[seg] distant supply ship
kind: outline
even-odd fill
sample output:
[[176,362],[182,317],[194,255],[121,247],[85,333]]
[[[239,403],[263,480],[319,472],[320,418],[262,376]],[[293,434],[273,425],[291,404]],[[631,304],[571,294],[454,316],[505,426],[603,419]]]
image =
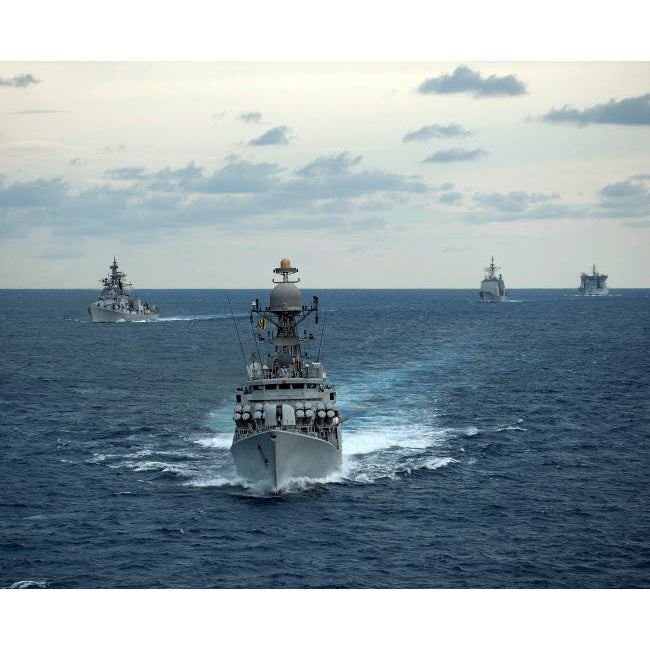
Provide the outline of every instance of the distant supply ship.
[[133,286],[125,282],[126,274],[118,271],[118,267],[115,257],[110,268],[112,274],[100,280],[104,287],[98,300],[90,304],[88,310],[91,316],[92,322],[105,322],[156,320],[160,314],[157,306],[143,303],[135,296],[131,297],[125,288]]
[[583,272],[581,275],[581,283],[579,289],[580,294],[586,296],[603,296],[608,294],[609,290],[606,284],[607,275],[597,273],[596,266],[593,264],[591,275]]
[[341,470],[342,438],[341,423],[348,418],[342,418],[336,404],[335,386],[326,383],[326,373],[320,360],[309,362],[307,353],[302,352],[301,343],[314,340],[313,334],[299,334],[298,325],[314,312],[318,323],[318,298],[314,295],[312,306],[303,307],[301,292],[289,278],[297,270],[286,257],[273,272],[282,276],[270,294],[270,306],[261,310],[258,298],[250,311],[251,324],[257,318],[258,339],[268,346],[266,358],[252,356],[247,368],[248,381],[236,391],[236,402],[234,410],[235,431],[231,451],[239,475],[249,480],[264,483],[277,493],[293,478],[322,478]]
[[480,296],[482,302],[504,302],[508,300],[508,295],[505,288],[505,284],[501,273],[497,278],[496,273],[500,268],[495,266],[493,257],[492,256],[490,265],[484,269],[486,275],[484,279],[481,283]]

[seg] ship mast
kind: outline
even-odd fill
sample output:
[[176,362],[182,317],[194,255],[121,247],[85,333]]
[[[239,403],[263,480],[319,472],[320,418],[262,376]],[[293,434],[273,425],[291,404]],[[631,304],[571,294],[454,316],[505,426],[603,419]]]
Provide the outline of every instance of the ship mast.
[[[302,338],[298,332],[298,325],[312,313],[318,311],[318,297],[314,295],[312,307],[303,307],[301,293],[295,286],[300,279],[290,280],[288,277],[298,272],[297,268],[291,266],[290,260],[285,258],[281,262],[280,267],[274,269],[274,274],[283,276],[281,280],[272,280],[276,286],[270,294],[270,305],[264,309],[260,308],[259,298],[250,310],[250,321],[254,322],[254,314],[258,315],[257,327],[265,332],[258,334],[258,338],[273,347],[271,366],[267,368],[271,376],[278,376],[280,372],[284,376],[302,377],[307,376],[306,354],[302,352],[301,343],[313,340],[313,334],[307,335],[306,329]],[[266,326],[267,320],[275,326],[276,330],[274,335]]]
[[125,282],[126,273],[118,271],[118,265],[115,256],[113,262],[110,267],[111,275],[100,280],[105,288],[113,288],[122,290],[126,287],[132,286],[132,284]]
[[491,262],[489,266],[484,268],[484,270],[488,275],[489,278],[495,278],[496,276],[496,272],[501,268],[496,266],[495,267],[493,255],[491,258]]

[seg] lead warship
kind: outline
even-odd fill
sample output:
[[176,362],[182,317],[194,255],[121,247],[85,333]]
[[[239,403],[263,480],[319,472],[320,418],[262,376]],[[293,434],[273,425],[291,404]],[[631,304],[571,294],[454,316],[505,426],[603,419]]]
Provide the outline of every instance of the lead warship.
[[125,281],[126,274],[119,271],[115,257],[110,268],[111,274],[100,280],[103,286],[99,299],[89,305],[88,310],[91,316],[92,322],[105,322],[156,320],[160,314],[157,305],[149,305],[140,301],[137,296],[131,297],[126,288],[133,285]]
[[505,288],[505,284],[501,273],[497,278],[496,273],[499,269],[494,263],[494,259],[492,256],[490,265],[484,268],[486,275],[481,283],[480,296],[482,302],[505,302],[509,299]]
[[606,284],[607,275],[597,273],[595,264],[593,265],[591,275],[583,272],[581,275],[581,284],[579,288],[580,294],[584,296],[603,296],[608,294],[609,290]]
[[301,343],[314,340],[313,334],[299,334],[297,326],[313,313],[318,324],[318,297],[314,295],[311,307],[303,307],[301,292],[295,285],[299,280],[290,280],[289,276],[298,272],[285,257],[273,272],[282,277],[271,292],[269,307],[262,309],[258,298],[250,310],[251,325],[257,319],[258,339],[266,345],[266,357],[252,355],[246,367],[248,381],[236,390],[236,401],[234,412],[235,430],[231,450],[238,474],[248,480],[264,483],[277,493],[291,480],[299,477],[322,478],[341,470],[342,448],[341,424],[348,418],[342,418],[336,404],[335,386],[326,383],[326,373],[320,360],[309,363],[308,354],[301,349]]

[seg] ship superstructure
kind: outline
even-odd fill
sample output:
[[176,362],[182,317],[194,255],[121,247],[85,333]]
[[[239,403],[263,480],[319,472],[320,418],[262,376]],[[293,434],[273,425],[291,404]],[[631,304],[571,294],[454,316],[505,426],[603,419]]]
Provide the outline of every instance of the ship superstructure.
[[265,347],[266,354],[253,354],[247,366],[247,382],[237,390],[234,412],[235,431],[231,449],[238,474],[248,480],[263,482],[277,493],[293,478],[322,478],[340,470],[342,454],[341,424],[346,418],[342,418],[336,404],[336,386],[326,383],[326,375],[321,358],[311,361],[301,344],[315,339],[305,330],[300,334],[298,326],[313,313],[318,323],[318,298],[314,295],[312,306],[303,307],[301,291],[295,286],[298,281],[288,278],[299,271],[285,257],[274,273],[282,277],[271,292],[268,307],[262,309],[258,298],[250,310],[251,323],[255,323],[258,330],[257,338]]
[[606,283],[608,276],[597,272],[595,264],[593,265],[591,274],[583,273],[581,275],[581,283],[579,289],[580,294],[586,296],[603,296],[608,294],[609,290]]
[[158,306],[141,302],[137,296],[131,296],[126,289],[133,285],[126,282],[126,273],[119,271],[115,256],[110,269],[111,273],[100,280],[103,288],[98,300],[90,304],[88,310],[93,322],[105,322],[156,320],[159,314]]
[[482,302],[504,302],[508,300],[508,296],[503,278],[500,273],[497,278],[496,272],[500,269],[494,263],[494,259],[492,256],[491,262],[484,270],[486,274],[481,284],[480,291],[480,298]]

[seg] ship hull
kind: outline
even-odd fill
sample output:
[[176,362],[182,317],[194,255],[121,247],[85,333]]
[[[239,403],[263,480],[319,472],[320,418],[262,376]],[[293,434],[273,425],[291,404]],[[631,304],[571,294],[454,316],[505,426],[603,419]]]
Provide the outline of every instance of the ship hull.
[[606,287],[599,289],[591,289],[587,288],[587,289],[580,288],[579,291],[581,295],[586,296],[603,296],[608,295],[609,289]]
[[123,321],[154,321],[158,319],[158,314],[128,313],[118,310],[114,310],[103,308],[93,304],[91,304],[88,309],[92,322],[101,323],[111,323]]
[[233,443],[231,450],[238,474],[245,479],[266,484],[277,493],[292,479],[304,477],[313,479],[324,478],[341,470],[341,451],[328,442],[311,436],[278,429],[271,429],[243,438]]
[[480,291],[480,296],[481,302],[507,302],[507,295],[497,295],[490,292]]

